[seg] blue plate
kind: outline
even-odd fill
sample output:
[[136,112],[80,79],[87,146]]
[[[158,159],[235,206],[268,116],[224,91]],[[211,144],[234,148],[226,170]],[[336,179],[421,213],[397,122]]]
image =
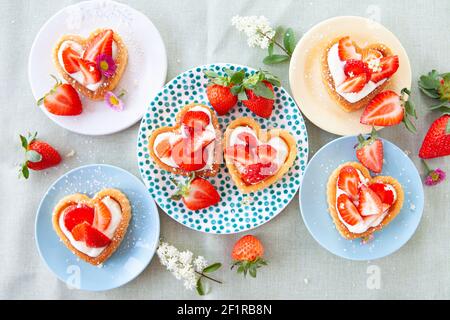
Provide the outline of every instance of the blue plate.
[[332,253],[341,257],[353,260],[372,260],[384,257],[394,252],[403,246],[413,235],[420,221],[424,205],[424,196],[421,178],[415,166],[409,157],[393,143],[383,139],[385,161],[381,175],[389,175],[397,179],[403,187],[405,195],[404,205],[399,214],[389,225],[374,234],[374,240],[364,245],[360,239],[352,240],[347,240],[342,237],[335,228],[333,221],[327,210],[326,185],[330,175],[336,167],[345,162],[352,161],[357,161],[354,149],[358,139],[354,136],[346,136],[332,141],[324,146],[316,153],[307,166],[300,190],[300,203],[301,213],[306,226],[314,238],[325,248]]
[[[134,279],[144,270],[151,260],[159,243],[160,225],[158,212],[155,203],[140,180],[125,170],[113,166],[93,164],[77,168],[60,177],[49,189],[44,196],[38,208],[35,227],[37,247],[41,256],[52,272],[70,287],[84,290],[95,291],[109,290],[120,286]],[[68,249],[61,241],[53,229],[52,222],[52,212],[54,207],[60,199],[67,195],[75,193],[84,193],[91,197],[100,190],[107,187],[117,188],[126,194],[132,206],[132,216],[127,233],[119,248],[101,267],[91,265],[81,260]]]

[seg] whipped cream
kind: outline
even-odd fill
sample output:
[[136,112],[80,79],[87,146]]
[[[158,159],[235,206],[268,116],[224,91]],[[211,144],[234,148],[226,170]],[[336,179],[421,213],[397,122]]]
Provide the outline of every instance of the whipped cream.
[[[199,105],[189,108],[189,111],[198,111],[203,112],[208,115],[210,121],[208,125],[204,130],[203,135],[214,138],[213,142],[208,145],[205,149],[207,155],[206,164],[203,168],[199,170],[211,169],[213,165],[214,161],[214,152],[216,144],[216,132],[213,124],[211,115],[210,111],[206,107]],[[169,141],[172,146],[181,138],[187,138],[185,130],[180,130],[180,132],[165,132],[160,134],[155,138],[153,146],[154,152],[157,155],[156,148],[159,143],[169,137]],[[167,165],[176,168],[180,167],[175,163],[172,157],[164,157],[159,159]]]
[[[390,207],[385,210],[382,214],[362,217],[362,220],[356,224],[352,226],[345,222],[342,218],[337,205],[337,201],[338,197],[342,194],[348,195],[346,192],[338,187],[338,180],[337,178],[336,187],[336,210],[338,214],[339,219],[347,228],[351,233],[359,234],[363,233],[369,229],[369,228],[378,226],[384,219],[389,212]],[[356,169],[358,173],[361,184],[367,185],[369,179],[364,177],[360,170]],[[391,185],[385,183],[385,188],[392,191],[394,195],[394,204],[397,198],[397,194],[395,188]],[[357,208],[358,205],[358,201],[353,202]]]
[[[257,138],[256,134],[253,129],[247,126],[239,126],[234,129],[230,134],[229,143],[230,146],[242,144],[245,144],[245,142],[239,139],[238,136],[239,134],[244,133],[250,134],[255,137],[256,141],[257,141],[258,145],[267,144],[274,148],[277,152],[276,151],[276,156],[273,162],[277,165],[278,170],[275,173],[280,169],[285,162],[288,156],[289,152],[289,148],[285,141],[281,138],[277,136],[271,138],[267,143],[263,143]],[[241,173],[244,168],[240,166],[236,166]]]
[[[59,63],[62,67],[71,77],[91,91],[96,91],[105,81],[104,75],[99,82],[92,84],[84,84],[84,80],[82,72],[78,71],[74,73],[70,73],[65,69],[64,64],[62,57],[62,53],[67,47],[71,47],[75,51],[81,56],[83,55],[84,51],[83,47],[78,43],[74,41],[70,40],[65,40],[61,45],[58,51],[58,59]],[[118,49],[117,45],[115,41],[113,41],[112,50],[112,56],[115,61],[118,53]]]
[[370,81],[365,85],[361,91],[354,93],[347,93],[340,91],[339,87],[346,79],[344,68],[346,62],[340,59],[339,55],[338,42],[329,49],[327,59],[328,65],[330,72],[331,76],[333,79],[336,92],[340,95],[346,100],[351,103],[355,103],[359,101],[368,95],[374,90],[385,82],[388,79],[384,79],[376,83]]
[[[122,213],[121,208],[118,202],[111,198],[112,197],[107,196],[101,200],[109,210],[111,214],[111,219],[108,228],[104,231],[101,232],[111,240],[116,230],[120,223],[122,218]],[[79,251],[91,257],[95,257],[99,256],[106,247],[96,248],[92,248],[87,246],[85,242],[81,241],[77,241],[73,238],[72,234],[66,227],[64,223],[64,214],[61,214],[59,218],[59,225],[61,229],[72,245]]]

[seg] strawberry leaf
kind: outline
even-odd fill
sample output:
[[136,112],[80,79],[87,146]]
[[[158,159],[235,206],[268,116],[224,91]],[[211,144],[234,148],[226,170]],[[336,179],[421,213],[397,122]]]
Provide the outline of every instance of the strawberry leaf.
[[231,83],[236,84],[241,84],[245,77],[245,72],[244,70],[240,70],[240,71],[234,73],[231,77]]
[[22,176],[26,179],[30,178],[29,177],[29,170],[27,166],[27,163],[25,163],[21,168],[21,176]]
[[254,89],[254,92],[257,96],[273,100],[274,98],[274,94],[263,82],[259,82]]
[[27,140],[24,136],[20,135],[21,144],[24,149],[27,149],[28,145],[28,141]]
[[247,95],[244,89],[242,92],[241,90],[238,94],[238,99],[241,101],[249,100],[248,99]]
[[204,74],[209,78],[213,78],[212,79],[219,77],[219,73],[218,75],[216,72],[209,70],[203,70]]

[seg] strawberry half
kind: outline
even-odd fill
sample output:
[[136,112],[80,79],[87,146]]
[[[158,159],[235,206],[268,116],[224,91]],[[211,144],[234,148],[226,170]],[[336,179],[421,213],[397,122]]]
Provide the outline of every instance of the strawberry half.
[[187,127],[191,128],[195,131],[201,131],[205,129],[210,123],[210,119],[209,115],[202,111],[189,111],[183,116],[182,123]]
[[373,129],[371,135],[366,139],[361,135],[358,136],[359,143],[356,150],[356,155],[359,161],[366,167],[376,173],[380,173],[382,171],[383,163],[383,144],[381,140],[377,137],[377,133],[375,129]]
[[422,143],[419,153],[419,157],[423,159],[433,158],[445,156],[450,155],[450,132],[449,127],[450,115],[446,114],[435,120],[431,125]]
[[338,92],[347,93],[355,93],[359,92],[363,89],[367,82],[367,76],[364,72],[360,74],[346,79],[343,83],[339,85],[336,89]]
[[383,54],[379,51],[375,49],[370,48],[368,49],[364,49],[362,52],[362,60],[366,63],[367,63],[372,60],[378,59],[382,59],[383,58]]
[[113,40],[114,32],[109,29],[103,31],[93,38],[88,45],[83,55],[83,59],[92,62],[96,62],[96,58],[100,55],[104,54],[112,57],[112,52]]
[[97,201],[95,205],[95,214],[93,223],[93,227],[101,231],[103,231],[107,229],[110,223],[111,219],[111,213],[107,206],[101,201]]
[[80,59],[79,62],[80,70],[83,76],[84,84],[93,84],[97,83],[102,79],[102,75],[100,71],[97,66],[97,64],[88,60],[82,59]]
[[341,218],[349,225],[353,226],[361,222],[362,218],[358,211],[358,210],[350,199],[346,194],[341,194],[337,199],[337,209],[339,213]]
[[180,168],[186,171],[196,171],[202,169],[206,164],[204,152],[206,151],[201,149],[196,152],[192,152],[191,143],[188,139],[182,139],[173,146],[171,154],[174,161]]
[[80,223],[87,222],[90,226],[93,222],[94,218],[94,209],[84,204],[80,205],[74,204],[65,208],[61,214],[63,215],[64,226],[70,231],[77,225],[82,224]]
[[253,134],[246,132],[242,132],[237,135],[237,138],[241,141],[250,149],[256,148],[258,144],[258,140],[257,139]]
[[362,56],[361,55],[357,50],[355,43],[350,39],[351,38],[347,36],[340,39],[338,45],[338,51],[341,61],[346,61],[351,59],[360,60],[361,60]]
[[384,91],[375,96],[374,98],[365,109],[361,116],[360,121],[362,124],[380,126],[391,126],[399,124],[403,120],[404,114],[404,109],[399,95],[392,91]]
[[241,173],[241,177],[244,182],[249,185],[255,184],[262,181],[276,173],[278,166],[274,163],[269,162],[267,163],[257,163],[249,165],[245,167],[245,172]]
[[383,209],[382,202],[380,198],[373,190],[369,188],[365,185],[361,185],[359,193],[359,202],[358,209],[359,213],[363,216],[367,216],[378,215],[382,213]]
[[236,144],[225,149],[225,156],[245,166],[247,166],[255,163],[256,161],[254,154],[249,149],[246,145],[244,145]]
[[71,74],[79,71],[80,69],[79,62],[79,53],[72,48],[70,47],[66,47],[62,53],[62,59],[64,68],[67,72]]
[[338,178],[338,188],[344,191],[350,198],[354,200],[358,198],[358,188],[360,181],[358,173],[354,167],[350,166],[344,166],[340,171]]
[[178,187],[178,191],[170,198],[173,200],[182,200],[188,209],[193,210],[198,210],[203,209],[216,204],[220,201],[220,196],[214,186],[206,180],[196,177],[193,175],[184,183],[180,183],[173,181],[176,185]]
[[392,205],[394,201],[394,192],[390,189],[388,189],[386,185],[383,183],[373,183],[369,185],[369,188],[375,192],[380,198],[383,204],[385,204]]
[[380,65],[381,71],[372,73],[371,80],[372,81],[376,83],[382,80],[390,77],[398,70],[399,66],[399,58],[396,54],[395,56],[391,56],[383,57],[380,61]]
[[72,234],[73,238],[77,241],[84,241],[88,247],[95,248],[101,248],[106,246],[110,244],[111,240],[102,233],[96,229],[95,229],[85,222],[79,224],[72,229]]
[[344,73],[345,73],[347,77],[353,77],[357,75],[364,74],[362,73],[366,74],[366,79],[367,83],[370,80],[372,72],[370,68],[368,67],[366,63],[360,60],[350,59],[351,60],[347,60],[345,65],[344,66]]
[[44,95],[44,97],[38,100],[37,103],[39,105],[43,104],[47,111],[55,115],[62,116],[73,116],[78,115],[82,113],[82,104],[79,96],[76,90],[69,84],[63,84],[60,80],[53,76],[51,77],[57,82],[50,91]]

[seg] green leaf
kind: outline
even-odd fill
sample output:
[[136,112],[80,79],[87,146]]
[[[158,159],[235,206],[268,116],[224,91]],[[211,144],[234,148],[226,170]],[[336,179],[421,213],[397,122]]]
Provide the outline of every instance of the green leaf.
[[228,68],[224,68],[224,73],[229,76],[232,77],[236,72]]
[[289,54],[292,54],[295,48],[296,43],[295,39],[295,35],[293,30],[292,28],[288,28],[284,34],[283,40],[284,46],[286,50]]
[[26,163],[22,166],[21,170],[22,176],[26,179],[30,178],[29,177],[29,170]]
[[244,101],[248,100],[248,98],[246,94],[245,90],[243,90],[238,93],[238,98],[240,101]]
[[268,55],[271,56],[273,55],[274,46],[274,42],[271,42],[268,47]]
[[231,82],[234,84],[241,84],[245,77],[245,71],[243,70],[238,71],[240,72],[235,72],[231,77]]
[[274,93],[262,82],[261,82],[257,84],[254,90],[255,95],[268,99],[274,99]]
[[249,269],[249,273],[251,277],[256,278],[257,270],[257,269],[253,267]]
[[212,264],[208,266],[203,269],[203,273],[211,273],[219,269],[220,267],[221,269],[222,264],[220,263],[215,263],[213,264]]
[[27,149],[28,145],[28,141],[27,140],[24,136],[20,135],[21,144],[23,148]]
[[410,132],[415,134],[417,131],[416,127],[415,126],[411,121],[409,118],[410,117],[405,116],[403,120],[404,124],[408,131],[410,131]]
[[428,108],[431,110],[440,110],[447,108],[450,110],[450,103],[446,101],[440,103],[435,105],[434,105]]
[[242,91],[242,85],[235,85],[237,86],[233,86],[231,89],[231,93],[234,95],[240,94],[238,93]]
[[238,270],[237,268],[237,273],[243,273],[244,271],[245,270],[243,265],[239,265]]
[[26,153],[26,160],[32,162],[40,162],[42,159],[42,155],[37,152],[33,150],[28,150]]
[[263,59],[263,63],[269,65],[281,63],[288,61],[290,58],[290,57],[286,55],[274,54],[273,55],[267,56]]
[[427,96],[434,99],[439,99],[440,97],[439,93],[434,89],[425,89],[421,87],[419,89]]
[[203,70],[204,74],[208,77],[211,78],[215,78],[220,76],[215,72],[210,70],[209,70]]
[[428,76],[421,76],[419,82],[419,86],[425,89],[435,89],[439,87],[439,81],[437,78],[433,78]]
[[415,117],[417,119],[416,109],[415,108],[414,104],[410,101],[409,100],[405,102],[405,112],[409,115]]
[[205,292],[202,281],[201,282],[202,278],[200,277],[197,282],[196,288],[198,293],[200,296],[204,296],[205,294]]

